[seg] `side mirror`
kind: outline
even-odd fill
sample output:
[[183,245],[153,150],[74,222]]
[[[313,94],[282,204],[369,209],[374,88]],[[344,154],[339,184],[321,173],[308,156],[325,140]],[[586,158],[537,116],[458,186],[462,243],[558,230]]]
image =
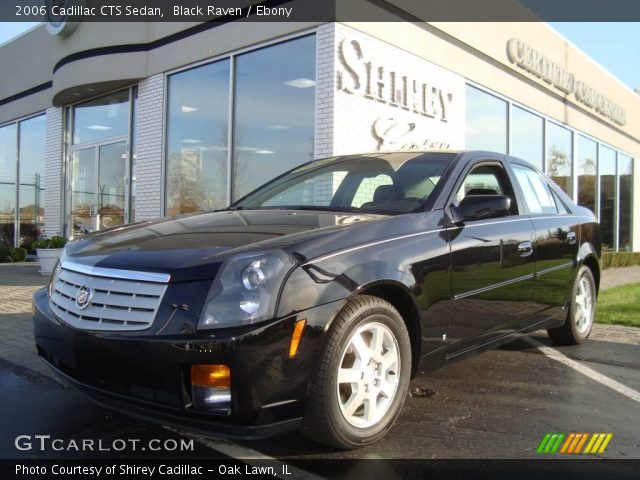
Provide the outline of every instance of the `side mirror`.
[[458,223],[467,220],[476,220],[499,217],[507,215],[510,211],[511,206],[511,202],[510,198],[502,195],[472,195],[466,197],[460,202],[459,206],[451,208],[454,223]]

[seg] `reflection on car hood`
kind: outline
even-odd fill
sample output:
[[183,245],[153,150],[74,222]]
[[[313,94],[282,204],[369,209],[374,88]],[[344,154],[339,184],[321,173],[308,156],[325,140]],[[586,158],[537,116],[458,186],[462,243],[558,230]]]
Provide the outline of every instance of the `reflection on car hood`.
[[254,249],[290,246],[315,236],[346,228],[354,223],[372,221],[385,216],[311,211],[277,210],[236,210],[203,213],[163,219],[156,221],[129,225],[93,234],[68,244],[66,252],[68,261],[106,268],[166,272],[171,274],[174,281],[192,280],[213,277],[218,268],[212,269],[212,265],[218,264],[233,253]]

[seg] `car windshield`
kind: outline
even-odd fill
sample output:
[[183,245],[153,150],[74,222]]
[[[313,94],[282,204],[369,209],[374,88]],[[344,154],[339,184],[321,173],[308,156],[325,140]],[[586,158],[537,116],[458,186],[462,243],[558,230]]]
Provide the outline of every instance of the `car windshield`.
[[393,214],[406,213],[415,210],[427,201],[455,154],[451,153],[423,153],[408,152],[361,156],[336,157],[311,162],[289,172],[254,191],[229,208],[236,209],[297,209],[362,212]]

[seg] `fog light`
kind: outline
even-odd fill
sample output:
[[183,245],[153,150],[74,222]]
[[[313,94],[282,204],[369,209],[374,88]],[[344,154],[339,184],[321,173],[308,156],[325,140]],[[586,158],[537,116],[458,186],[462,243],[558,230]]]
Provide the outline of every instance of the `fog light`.
[[294,328],[290,344],[289,353],[289,357],[292,358],[296,356],[304,328],[306,324],[306,319],[301,319],[296,322]]
[[228,415],[231,411],[230,370],[228,366],[224,365],[191,365],[191,385],[193,405],[199,409],[215,413]]

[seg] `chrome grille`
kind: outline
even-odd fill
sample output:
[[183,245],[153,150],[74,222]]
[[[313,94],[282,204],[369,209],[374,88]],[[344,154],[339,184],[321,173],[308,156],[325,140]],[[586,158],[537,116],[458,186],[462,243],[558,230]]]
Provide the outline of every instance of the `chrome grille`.
[[[169,276],[165,274],[98,268],[63,261],[62,266],[53,286],[50,301],[51,310],[64,322],[77,329],[107,331],[134,331],[149,328],[152,324],[167,287]],[[83,303],[76,301],[81,288],[88,292],[88,300]]]

